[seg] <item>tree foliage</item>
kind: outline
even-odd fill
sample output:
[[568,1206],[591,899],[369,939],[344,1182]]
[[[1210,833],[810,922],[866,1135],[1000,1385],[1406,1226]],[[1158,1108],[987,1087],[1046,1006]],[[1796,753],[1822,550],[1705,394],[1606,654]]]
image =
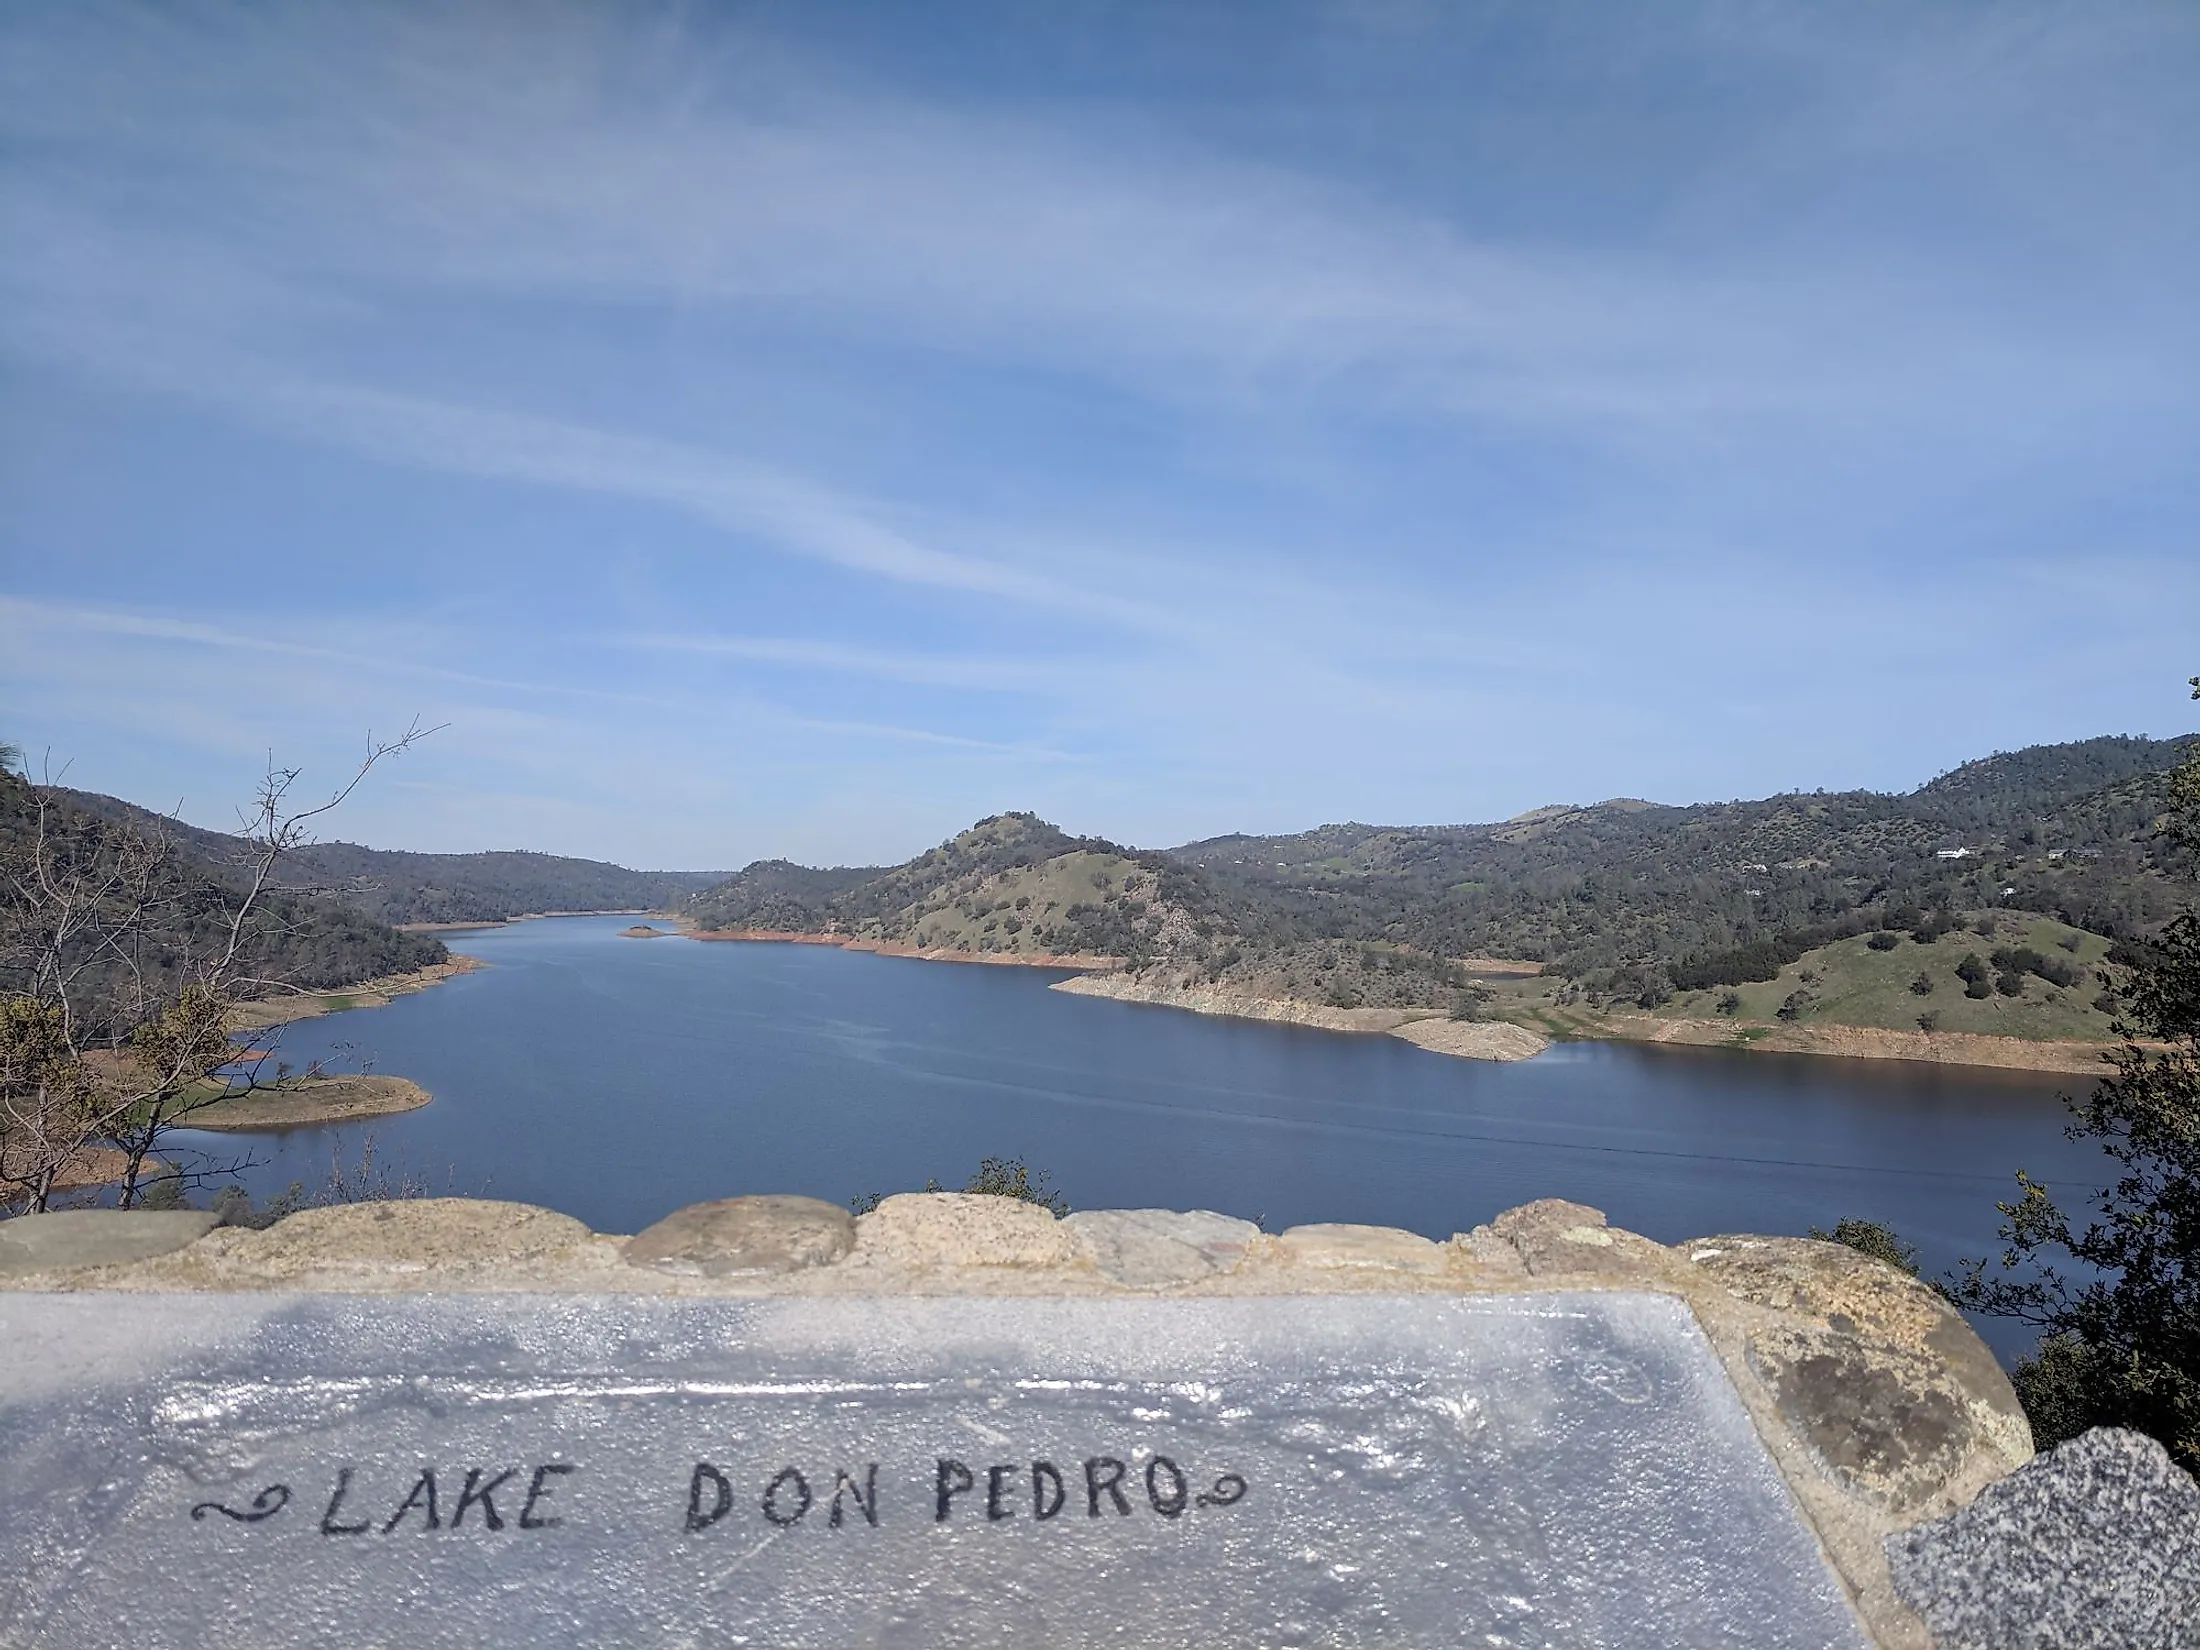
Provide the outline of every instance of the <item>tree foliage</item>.
[[[2151,942],[2120,987],[2122,1046],[2107,1056],[2111,1070],[2084,1099],[2065,1097],[2074,1114],[2070,1137],[2094,1140],[2114,1164],[2112,1183],[2093,1193],[2091,1219],[2064,1211],[2046,1187],[2020,1171],[2018,1198],[2002,1204],[2004,1248],[1998,1264],[1967,1262],[1954,1295],[1965,1307],[2034,1324],[2045,1334],[2039,1353],[2019,1366],[2013,1378],[2042,1448],[2096,1425],[2120,1425],[2150,1433],[2188,1470],[2200,1470],[2200,908],[2187,904]],[[2173,779],[2164,834],[2189,844],[2200,834],[2200,754],[2194,754]]]

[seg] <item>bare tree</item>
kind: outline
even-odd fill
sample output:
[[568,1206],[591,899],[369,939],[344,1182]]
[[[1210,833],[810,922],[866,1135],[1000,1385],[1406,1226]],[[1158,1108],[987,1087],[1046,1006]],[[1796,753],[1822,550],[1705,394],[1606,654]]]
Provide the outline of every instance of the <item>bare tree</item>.
[[273,1046],[274,1028],[232,1034],[240,1003],[300,989],[270,962],[299,918],[278,873],[285,858],[311,841],[315,822],[344,803],[378,764],[403,754],[433,731],[415,722],[397,739],[370,740],[363,759],[337,790],[307,805],[296,800],[301,771],[269,764],[250,809],[241,812],[230,884],[212,880],[182,861],[169,823],[66,822],[56,784],[0,775],[22,813],[20,840],[0,872],[0,961],[10,985],[0,1004],[0,1201],[42,1211],[102,1154],[117,1154],[120,1206],[136,1207],[151,1185],[236,1171],[240,1162],[192,1172],[161,1161],[162,1142],[201,1109],[261,1086],[258,1072]]

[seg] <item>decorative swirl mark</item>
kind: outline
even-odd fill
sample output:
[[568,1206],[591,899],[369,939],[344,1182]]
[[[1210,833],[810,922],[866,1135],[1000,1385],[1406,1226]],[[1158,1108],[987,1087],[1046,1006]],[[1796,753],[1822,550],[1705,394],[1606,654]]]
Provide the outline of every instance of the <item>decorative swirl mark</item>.
[[215,1512],[240,1523],[256,1523],[271,1517],[283,1509],[292,1497],[289,1486],[276,1484],[263,1489],[254,1497],[251,1511],[239,1511],[217,1501],[207,1501],[195,1505],[189,1510],[192,1521],[202,1521],[208,1512]]
[[1216,1480],[1213,1491],[1198,1495],[1196,1503],[1198,1507],[1225,1506],[1234,1504],[1245,1496],[1248,1487],[1245,1478],[1234,1473],[1225,1473]]

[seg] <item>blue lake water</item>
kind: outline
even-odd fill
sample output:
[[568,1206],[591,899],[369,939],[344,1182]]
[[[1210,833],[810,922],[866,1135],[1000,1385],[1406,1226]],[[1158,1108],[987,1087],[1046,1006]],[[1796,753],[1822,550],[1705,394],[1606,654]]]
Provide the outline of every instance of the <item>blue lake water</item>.
[[[1996,1209],[2020,1166],[2081,1201],[2104,1164],[2097,1148],[2066,1141],[2057,1091],[2083,1081],[1916,1065],[1612,1044],[1564,1044],[1529,1062],[1502,1065],[1438,1056],[1396,1040],[1227,1020],[1050,992],[1051,971],[942,965],[806,946],[622,938],[628,918],[573,918],[453,936],[492,967],[382,1007],[287,1027],[279,1055],[296,1065],[323,1057],[415,1078],[437,1097],[426,1109],[373,1124],[378,1157],[446,1191],[543,1203],[609,1231],[634,1231],[686,1202],[747,1192],[801,1192],[841,1203],[864,1193],[963,1184],[983,1155],[1024,1156],[1080,1207],[1207,1207],[1282,1227],[1315,1220],[1396,1224],[1440,1238],[1535,1197],[1566,1196],[1662,1241],[1732,1231],[1796,1233],[1852,1215],[1884,1220],[1921,1248],[1929,1273],[1994,1248]],[[265,1161],[242,1176],[259,1195],[325,1180],[333,1158],[356,1163],[362,1127],[181,1139],[221,1156],[245,1146]],[[1983,1325],[2002,1350],[2024,1341]]]

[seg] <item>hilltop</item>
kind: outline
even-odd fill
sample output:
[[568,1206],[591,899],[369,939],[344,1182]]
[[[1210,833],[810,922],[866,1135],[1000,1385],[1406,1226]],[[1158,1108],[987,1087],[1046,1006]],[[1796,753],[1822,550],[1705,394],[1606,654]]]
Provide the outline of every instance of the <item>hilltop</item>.
[[[1759,800],[1674,806],[1633,799],[1547,807],[1495,824],[1409,827],[1339,823],[1288,836],[1227,835],[1154,852],[1071,835],[1027,812],[994,816],[900,867],[817,870],[765,861],[692,898],[686,913],[705,929],[793,932],[1006,960],[1072,954],[1118,959],[1128,977],[1109,993],[1204,1004],[1257,1003],[1273,1018],[1302,1007],[1335,1015],[1501,1018],[1542,1030],[1809,1047],[1812,1028],[1843,1027],[1923,1058],[1980,1037],[2091,1046],[2109,1035],[2095,974],[2137,946],[2174,908],[2173,849],[2156,835],[2170,772],[2196,742],[2115,736],[1982,757],[1905,793],[1791,793]],[[1975,951],[1985,990],[1954,973]]]

